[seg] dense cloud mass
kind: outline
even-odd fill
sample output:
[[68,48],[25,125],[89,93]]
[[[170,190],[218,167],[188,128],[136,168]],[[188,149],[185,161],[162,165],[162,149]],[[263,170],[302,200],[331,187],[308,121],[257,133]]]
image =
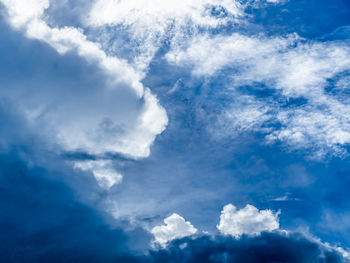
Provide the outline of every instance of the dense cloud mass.
[[1,235],[0,240],[0,262],[101,262],[110,261],[125,250],[127,236],[120,230],[114,230],[104,224],[101,218],[90,208],[78,202],[70,189],[61,182],[48,177],[53,172],[37,167],[28,168],[27,164],[21,160],[14,153],[10,155],[1,155],[1,176],[0,180],[1,184],[0,204],[2,211],[0,218]]
[[243,262],[251,263],[286,262],[296,262],[300,263],[313,262],[323,262],[331,263],[342,262],[340,255],[333,251],[329,251],[325,250],[317,244],[297,235],[293,235],[287,236],[275,234],[263,234],[262,236],[254,238],[243,237],[242,239],[237,240],[229,238],[218,238],[213,240],[208,237],[199,238],[194,240],[188,239],[178,241],[173,243],[169,249],[153,253],[151,261],[158,262],[230,262],[234,263]]
[[[77,175],[56,156],[34,145],[45,143],[34,135],[26,131],[25,121],[17,116],[11,104],[1,101],[0,106],[0,114],[2,122],[0,133],[2,139],[0,155],[0,205],[1,209],[0,220],[0,262],[102,262],[110,260],[126,249],[127,236],[120,230],[113,229],[105,224],[100,216],[90,207],[80,202],[73,190],[68,185],[64,178],[76,183],[81,182],[74,179]],[[7,133],[8,128],[13,129],[13,139]]]

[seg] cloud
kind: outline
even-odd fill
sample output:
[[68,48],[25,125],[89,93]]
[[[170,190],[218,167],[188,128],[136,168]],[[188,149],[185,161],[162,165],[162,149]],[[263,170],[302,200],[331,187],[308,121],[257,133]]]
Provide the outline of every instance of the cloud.
[[[103,219],[91,208],[79,201],[75,192],[67,186],[67,181],[77,187],[84,187],[78,171],[72,169],[58,156],[40,147],[46,146],[40,137],[31,135],[26,123],[16,112],[16,108],[2,102],[0,106],[0,116],[4,123],[0,127],[0,137],[12,146],[4,147],[1,143],[0,174],[1,195],[0,202],[3,213],[0,214],[0,262],[35,262],[39,261],[58,262],[132,262],[136,263],[197,262],[309,262],[315,261],[328,263],[345,262],[349,252],[340,247],[335,248],[319,241],[296,233],[286,232],[263,233],[258,236],[254,235],[235,238],[228,236],[190,236],[198,232],[193,226],[179,215],[174,214],[164,220],[165,225],[156,227],[161,240],[168,240],[166,248],[152,250],[145,254],[130,249],[129,243],[143,242],[143,248],[147,250],[150,239],[144,238],[148,235],[141,230],[131,233],[118,228],[113,228],[105,224]],[[9,129],[15,132],[12,134],[7,133]],[[258,215],[264,214],[263,211],[258,211]],[[81,181],[76,183],[74,177]]]
[[[249,36],[239,33],[234,33],[229,36],[202,34],[189,41],[188,47],[177,47],[166,54],[167,61],[178,66],[192,69],[192,74],[197,77],[213,78],[222,74],[229,76],[230,82],[225,84],[227,94],[234,96],[248,96],[249,101],[242,103],[233,103],[224,110],[226,116],[220,115],[226,125],[228,131],[239,131],[240,127],[252,127],[253,132],[259,130],[266,135],[267,142],[282,141],[292,149],[302,149],[308,151],[316,158],[321,158],[328,154],[339,156],[347,155],[345,148],[350,142],[350,131],[349,108],[345,100],[346,96],[342,88],[347,76],[347,72],[350,68],[350,48],[346,42],[334,41],[322,42],[308,41],[294,34],[281,37],[258,35]],[[260,85],[271,91],[263,96],[258,93]],[[241,87],[251,86],[251,94],[244,94]],[[329,80],[340,78],[339,82],[332,84]],[[250,116],[245,122],[246,111]]]
[[113,186],[119,183],[121,183],[123,176],[115,171],[113,168],[112,162],[111,161],[103,160],[99,160],[95,161],[85,161],[75,162],[73,167],[84,171],[91,171],[101,187],[105,189],[109,189]]
[[268,133],[271,129],[265,123],[269,122],[273,117],[273,105],[267,103],[262,100],[259,100],[253,96],[247,95],[238,94],[235,97],[233,93],[227,106],[223,107],[221,112],[215,116],[216,122],[214,126],[209,126],[208,130],[209,130],[212,136],[217,137],[222,137],[224,138],[228,136],[235,137],[245,132],[257,131],[258,132],[264,130]]
[[164,219],[164,221],[165,225],[157,226],[156,225],[153,229],[152,227],[151,233],[154,235],[155,241],[163,247],[165,247],[168,242],[172,240],[182,238],[184,237],[193,235],[193,234],[197,233],[197,229],[188,221],[185,221],[185,219],[179,215],[175,213],[170,216]]
[[[5,104],[1,99],[0,106],[0,113],[2,124],[0,130],[1,138],[6,140],[7,146],[1,142],[0,153],[0,185],[1,193],[0,204],[1,208],[0,219],[0,262],[36,262],[40,261],[53,262],[96,262],[100,261],[111,262],[117,255],[128,251],[127,244],[127,235],[120,229],[113,229],[104,223],[104,219],[100,216],[90,207],[82,202],[78,195],[84,191],[88,191],[89,187],[81,191],[76,190],[86,187],[86,180],[82,180],[81,173],[77,173],[56,154],[47,150],[44,141],[29,130],[25,120],[16,112],[16,108],[9,104]],[[69,188],[68,184],[74,184],[76,189]],[[8,130],[12,130],[12,135],[9,134]]]
[[279,212],[274,213],[270,210],[259,210],[255,207],[249,204],[245,207],[239,210],[231,204],[224,207],[221,213],[220,218],[220,222],[217,227],[222,234],[226,235],[230,235],[236,238],[238,238],[244,234],[249,235],[258,235],[262,232],[267,231],[271,231],[279,229]]
[[[141,83],[142,73],[133,68],[128,62],[115,56],[110,56],[92,39],[88,39],[82,29],[70,26],[54,27],[47,23],[46,11],[50,5],[50,1],[46,0],[15,1],[1,0],[7,12],[7,18],[10,25],[19,32],[23,32],[28,39],[38,40],[48,45],[61,55],[63,60],[78,55],[89,67],[94,67],[92,75],[99,75],[99,81],[84,88],[80,87],[79,78],[75,78],[76,84],[70,87],[63,81],[63,87],[53,83],[46,84],[51,88],[44,87],[42,82],[37,83],[34,88],[23,85],[17,85],[12,89],[3,90],[0,94],[17,102],[19,109],[40,135],[46,137],[51,143],[60,145],[62,151],[74,152],[75,151],[84,152],[91,155],[104,155],[108,153],[120,153],[132,158],[144,158],[150,156],[150,148],[158,134],[163,132],[168,122],[166,111],[160,104],[155,95]],[[97,179],[101,187],[108,188],[121,181],[121,175],[115,171],[112,165],[100,164],[88,162],[84,165],[81,160],[76,166],[84,170],[90,169]]]
[[[23,109],[28,113],[38,112],[29,116],[47,115],[45,125],[52,129],[56,134],[57,141],[67,150],[71,151],[78,150],[83,150],[91,154],[102,154],[106,152],[116,152],[128,155],[135,158],[147,157],[150,152],[150,147],[156,136],[162,132],[167,124],[167,116],[165,110],[159,105],[158,101],[149,89],[143,87],[140,81],[142,75],[122,59],[107,55],[95,42],[88,40],[81,29],[73,27],[64,27],[60,28],[50,27],[44,20],[44,12],[49,6],[49,1],[33,0],[29,2],[20,0],[12,1],[3,0],[2,2],[7,9],[9,21],[14,28],[23,30],[28,38],[39,40],[51,46],[61,55],[74,52],[91,64],[95,65],[106,74],[106,83],[104,87],[100,87],[100,102],[92,100],[88,101],[80,99],[76,96],[67,99],[52,112],[42,112],[45,105],[38,105],[36,109]],[[134,119],[122,121],[120,115],[113,111],[111,101],[116,94],[118,89],[128,89],[135,94],[134,100],[143,105]],[[89,115],[85,115],[80,112],[87,106],[96,108]],[[63,118],[67,109],[71,111],[70,118]],[[109,106],[101,107],[101,103]],[[141,107],[137,106],[135,110]]]

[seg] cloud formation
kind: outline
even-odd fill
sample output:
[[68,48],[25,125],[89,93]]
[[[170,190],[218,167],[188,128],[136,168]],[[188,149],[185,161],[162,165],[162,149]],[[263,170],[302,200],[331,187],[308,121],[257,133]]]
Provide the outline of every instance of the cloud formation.
[[[315,260],[326,263],[341,262],[348,262],[346,258],[347,252],[340,248],[335,248],[299,234],[283,232],[269,233],[264,232],[260,235],[245,235],[233,238],[229,235],[180,237],[196,234],[196,229],[179,215],[174,214],[165,219],[165,225],[154,228],[155,234],[159,234],[160,240],[168,240],[166,248],[151,250],[143,256],[130,249],[128,240],[132,239],[132,242],[146,242],[151,240],[143,237],[148,233],[138,232],[127,232],[120,229],[107,226],[102,218],[92,209],[78,200],[72,189],[67,186],[64,178],[74,181],[74,177],[81,179],[79,175],[55,155],[42,153],[38,155],[36,151],[44,150],[36,147],[34,152],[29,151],[29,141],[43,145],[42,138],[25,133],[25,122],[15,117],[16,113],[13,108],[2,103],[0,109],[0,115],[4,125],[0,127],[1,138],[7,138],[7,142],[11,142],[16,145],[4,151],[4,143],[1,148],[0,169],[1,194],[0,203],[2,208],[6,213],[0,213],[0,261],[5,262],[36,262],[40,261],[55,262],[126,262],[140,263],[195,262],[270,262],[274,261],[287,262],[311,262]],[[241,219],[247,220],[254,226],[257,222],[251,218],[258,217],[269,218],[277,220],[276,214],[256,210],[248,207],[235,212],[243,211]],[[15,137],[12,142],[7,131],[9,127],[15,131]],[[248,213],[250,209],[254,213]],[[248,219],[247,214],[252,215]],[[40,159],[41,165],[37,164]]]
[[[165,41],[174,46],[182,43],[186,39],[190,37],[202,28],[215,28],[238,20],[238,18],[245,15],[243,11],[245,6],[240,1],[220,0],[195,0],[185,1],[183,0],[175,2],[170,0],[152,0],[148,1],[144,0],[138,1],[134,0],[124,1],[109,0],[107,1],[99,0],[94,3],[88,18],[82,18],[86,26],[98,29],[94,31],[100,41],[109,51],[117,53],[121,52],[121,46],[128,46],[129,60],[141,71],[147,70],[149,64],[156,53]],[[114,31],[120,32],[119,36],[112,35],[106,26],[112,27]]]
[[185,239],[174,242],[168,249],[159,251],[152,254],[153,258],[149,262],[218,262],[230,262],[234,263],[242,262],[253,263],[284,262],[288,262],[292,263],[297,262],[303,263],[312,262],[334,263],[347,262],[335,250],[329,249],[297,234],[282,235],[278,234],[264,233],[262,236],[256,237],[237,239],[218,237],[212,240],[209,236],[195,239]]
[[151,232],[154,236],[155,240],[155,242],[159,244],[163,247],[165,247],[167,243],[175,239],[183,238],[184,237],[193,235],[198,232],[197,231],[197,230],[189,221],[185,221],[185,219],[179,215],[175,213],[164,219],[164,221],[165,225],[156,226],[152,228]]
[[279,229],[279,212],[274,213],[270,210],[262,210],[260,211],[255,207],[249,204],[245,207],[241,209],[237,209],[236,207],[231,204],[227,204],[223,209],[220,216],[220,223],[216,226],[220,232],[225,235],[230,235],[236,238],[238,238],[243,235],[258,235],[262,232],[275,230]]
[[[261,16],[287,1],[265,0],[248,1],[216,0],[161,1],[157,0],[114,0],[62,1],[51,8],[55,0],[0,0],[1,11],[11,28],[5,27],[0,20],[2,64],[0,74],[3,84],[0,90],[0,179],[1,183],[0,244],[0,261],[9,262],[39,261],[60,262],[291,262],[345,262],[350,255],[345,249],[328,245],[316,239],[287,231],[278,231],[280,214],[271,210],[262,210],[250,205],[240,209],[230,204],[222,209],[217,235],[201,235],[193,224],[177,214],[164,218],[164,224],[153,227],[154,220],[171,209],[182,212],[202,229],[210,228],[214,231],[218,215],[217,204],[235,199],[240,203],[249,201],[283,209],[283,226],[303,222],[317,226],[315,215],[322,208],[308,209],[320,200],[325,207],[334,202],[339,210],[348,205],[341,194],[332,194],[342,187],[328,187],[329,182],[347,187],[348,166],[334,172],[334,179],[322,178],[332,168],[313,174],[318,169],[305,165],[305,175],[299,176],[304,167],[300,159],[277,153],[278,143],[271,148],[237,139],[237,147],[231,140],[242,134],[253,135],[255,141],[273,144],[280,142],[289,149],[306,151],[315,157],[323,158],[328,154],[343,157],[347,155],[346,148],[350,142],[349,87],[350,48],[346,41],[303,38],[296,34],[279,34],[264,32],[263,25],[252,25],[255,12],[261,12]],[[150,160],[138,160],[150,156],[150,146],[167,125],[168,116],[155,95],[170,109],[173,130],[161,137]],[[54,12],[70,9],[74,5],[80,6],[58,22]],[[291,196],[305,201],[293,205],[288,195],[290,190]],[[301,166],[282,177],[291,164]],[[149,252],[152,235],[157,245]],[[210,138],[225,137],[218,144]],[[274,200],[283,202],[270,202],[272,197],[283,196]],[[287,218],[294,213],[300,217]]]

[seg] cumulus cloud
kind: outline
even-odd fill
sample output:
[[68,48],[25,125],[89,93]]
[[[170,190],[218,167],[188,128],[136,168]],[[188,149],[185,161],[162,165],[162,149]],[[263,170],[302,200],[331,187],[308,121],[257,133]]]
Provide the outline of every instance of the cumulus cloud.
[[[99,86],[83,89],[77,85],[76,87],[58,87],[54,85],[50,89],[38,86],[30,91],[28,87],[18,86],[11,92],[2,91],[4,95],[18,102],[18,107],[41,135],[51,139],[53,143],[61,145],[63,151],[79,151],[94,155],[103,155],[107,153],[121,153],[133,158],[143,158],[149,156],[151,146],[156,136],[164,130],[168,121],[166,112],[160,105],[158,100],[152,92],[141,83],[142,73],[133,68],[128,62],[115,56],[108,55],[96,42],[87,38],[82,29],[73,27],[53,27],[45,22],[45,12],[50,6],[49,0],[12,1],[2,0],[1,2],[6,8],[9,22],[14,28],[22,32],[30,39],[38,40],[49,45],[61,55],[77,55],[98,71],[102,72],[100,77],[105,79],[99,82]],[[84,165],[80,162],[77,166],[85,170],[90,167],[101,186],[108,188],[120,181],[121,177],[117,172],[113,172],[112,166],[102,168],[99,164],[88,163]]]
[[236,238],[238,238],[244,234],[249,235],[258,235],[262,232],[267,231],[271,231],[279,229],[279,212],[274,213],[273,211],[269,210],[259,210],[255,207],[249,204],[245,207],[241,209],[237,209],[236,207],[231,204],[227,204],[223,209],[220,216],[220,223],[216,226],[222,234],[226,235],[230,235]]
[[185,221],[185,219],[179,215],[175,213],[170,216],[164,219],[164,221],[165,225],[156,226],[152,228],[151,233],[154,235],[155,241],[163,247],[165,247],[168,242],[175,239],[181,238],[192,235],[196,233],[197,233],[197,229],[188,221]]
[[[15,107],[0,105],[0,113],[3,126],[0,128],[1,138],[6,138],[10,146],[5,151],[2,144],[0,151],[0,174],[1,192],[0,205],[3,209],[0,215],[0,262],[67,262],[71,261],[80,262],[113,262],[116,253],[128,252],[125,248],[126,236],[121,229],[112,229],[105,223],[103,218],[93,209],[77,197],[77,192],[67,185],[74,185],[78,189],[84,188],[84,182],[79,173],[75,171],[59,156],[42,147],[46,142],[36,135],[31,134],[23,119],[15,115]],[[10,140],[9,129],[17,136],[14,140]],[[26,153],[18,149],[26,149]]]
[[[107,75],[107,83],[105,87],[100,87],[101,98],[105,99],[103,103],[111,105],[107,109],[102,107],[95,101],[91,100],[89,106],[97,108],[89,115],[79,113],[79,105],[84,105],[87,101],[72,98],[59,107],[53,112],[48,113],[47,122],[56,133],[58,141],[68,150],[84,150],[92,154],[100,154],[106,152],[119,152],[136,158],[148,156],[150,147],[156,136],[164,130],[167,123],[166,111],[159,105],[158,101],[149,89],[145,89],[140,81],[141,75],[124,60],[116,57],[108,56],[95,42],[88,40],[81,29],[73,27],[51,28],[43,19],[44,12],[49,6],[49,1],[39,0],[23,1],[19,0],[13,1],[2,0],[8,11],[8,17],[11,24],[16,28],[23,30],[28,37],[45,42],[62,54],[69,52],[75,52],[89,63],[97,66]],[[113,105],[106,101],[115,95],[115,89],[131,89],[135,94],[137,99],[144,102],[144,106],[138,116],[132,121],[128,120],[124,126],[124,132],[116,131],[121,122],[117,112],[113,112]],[[61,116],[67,108],[71,108],[71,102],[78,105],[66,120]]]

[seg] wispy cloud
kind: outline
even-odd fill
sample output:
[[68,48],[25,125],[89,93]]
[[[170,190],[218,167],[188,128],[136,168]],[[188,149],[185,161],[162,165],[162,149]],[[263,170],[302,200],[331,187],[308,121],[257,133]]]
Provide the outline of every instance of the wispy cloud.
[[[261,35],[247,36],[239,33],[235,33],[229,36],[211,36],[207,34],[198,36],[192,40],[187,48],[179,48],[171,50],[166,56],[169,62],[183,67],[190,68],[195,76],[211,77],[222,74],[230,77],[231,82],[226,85],[226,89],[234,91],[234,96],[248,96],[239,92],[240,87],[251,86],[253,91],[255,85],[264,85],[269,89],[274,90],[273,96],[265,96],[250,95],[249,100],[242,103],[233,102],[231,108],[225,109],[225,119],[233,126],[232,130],[242,127],[252,127],[255,131],[259,125],[262,132],[266,132],[266,125],[269,129],[266,138],[270,142],[278,140],[284,142],[293,149],[311,149],[310,154],[314,157],[321,157],[327,154],[342,156],[346,153],[345,146],[350,142],[349,107],[344,101],[341,90],[337,96],[326,90],[334,88],[328,79],[340,77],[340,82],[350,68],[350,49],[346,42],[325,42],[309,41],[294,35],[283,37],[268,37]],[[299,99],[302,103],[293,103],[294,99]]]

